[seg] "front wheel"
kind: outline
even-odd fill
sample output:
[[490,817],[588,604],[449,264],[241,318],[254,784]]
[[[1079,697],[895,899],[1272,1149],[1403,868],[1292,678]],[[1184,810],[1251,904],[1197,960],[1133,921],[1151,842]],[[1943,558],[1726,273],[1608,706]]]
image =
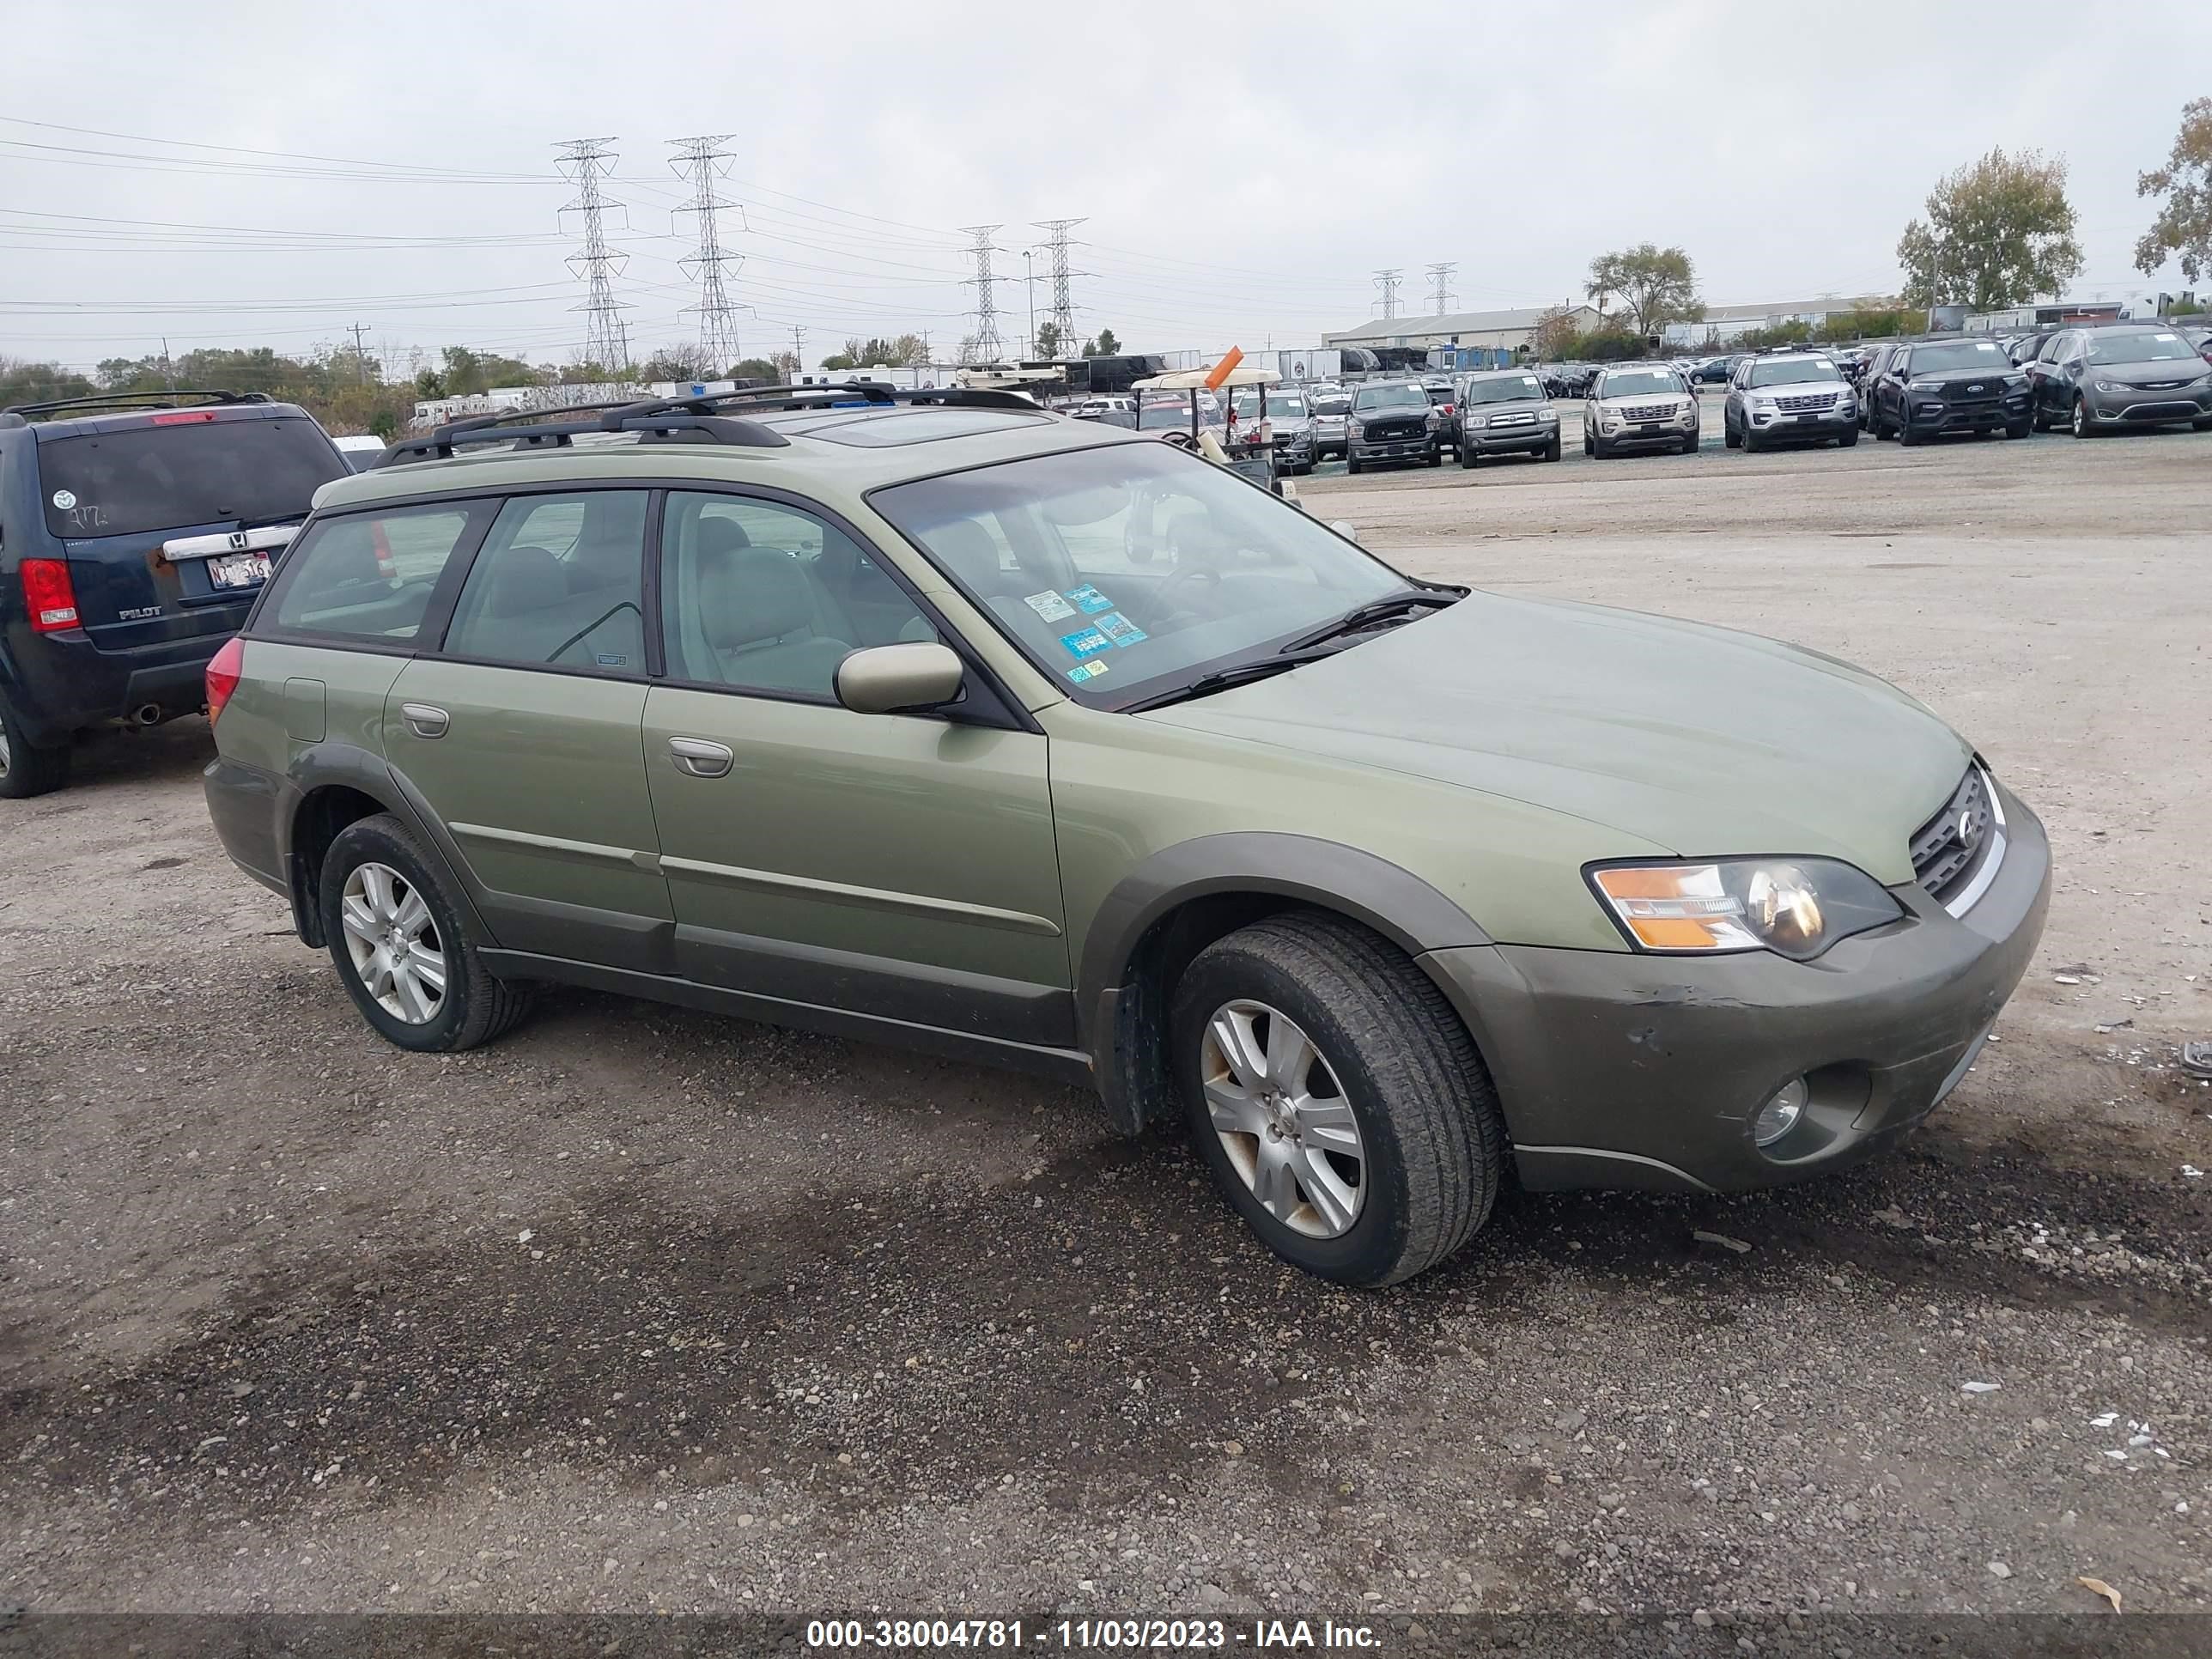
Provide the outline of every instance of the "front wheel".
[[1723,447],[1729,449],[1740,448],[1742,440],[1738,428],[1724,421],[1723,432]]
[[1462,444],[1458,449],[1458,463],[1462,470],[1473,470],[1476,465],[1476,453],[1471,447]]
[[1855,447],[1860,434],[1855,427],[1838,436],[1838,442],[1839,448]]
[[1337,917],[1308,914],[1267,918],[1215,942],[1195,957],[1176,988],[1172,1018],[1175,1064],[1194,1141],[1231,1206],[1275,1255],[1316,1276],[1363,1288],[1390,1285],[1420,1273],[1456,1251],[1490,1215],[1504,1157],[1504,1137],[1494,1089],[1466,1028],[1434,983],[1401,953],[1370,931]]
[[1362,471],[1362,465],[1358,460],[1347,457],[1346,463],[1346,470],[1348,476],[1357,476]]
[[1739,447],[1745,454],[1757,453],[1759,447],[1757,435],[1753,430],[1747,427],[1741,431]]
[[1425,458],[1425,465],[1430,467],[1437,467],[1442,465],[1443,453],[1441,447],[1432,447]]
[[2076,439],[2086,439],[2094,435],[2095,428],[2087,411],[2085,398],[2077,394],[2073,401],[2069,425],[2071,435]]
[[1917,445],[1922,440],[1921,434],[1917,432],[1911,424],[1909,410],[1901,410],[1895,429],[1895,436],[1901,447],[1911,447]]
[[1700,446],[1700,438],[1698,434],[1693,432],[1684,438],[1680,446],[1680,453],[1686,455],[1692,455],[1697,453]]
[[341,981],[368,1024],[394,1046],[419,1052],[453,1052],[478,1047],[509,1029],[527,1011],[528,992],[491,976],[467,935],[459,908],[406,827],[392,815],[378,815],[356,821],[340,832],[325,855],[320,874],[319,902],[324,933]]
[[1544,449],[1536,453],[1540,459],[1551,462],[1559,461],[1562,453],[1562,442],[1559,434],[1555,432]]
[[59,746],[36,745],[28,741],[15,724],[5,703],[0,702],[0,799],[27,799],[50,793],[67,782],[72,750],[66,742]]
[[2022,440],[2030,436],[2033,430],[2032,422],[2023,422],[2017,423],[2008,424],[2005,429],[2005,435],[2008,440]]

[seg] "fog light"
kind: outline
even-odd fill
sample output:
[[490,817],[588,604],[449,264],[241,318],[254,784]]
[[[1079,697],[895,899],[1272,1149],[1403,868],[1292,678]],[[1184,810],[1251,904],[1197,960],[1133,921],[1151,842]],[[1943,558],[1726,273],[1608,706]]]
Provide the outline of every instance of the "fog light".
[[1755,1144],[1761,1148],[1771,1146],[1786,1136],[1801,1120],[1809,1095],[1806,1081],[1802,1077],[1792,1080],[1775,1093],[1760,1109],[1752,1126]]

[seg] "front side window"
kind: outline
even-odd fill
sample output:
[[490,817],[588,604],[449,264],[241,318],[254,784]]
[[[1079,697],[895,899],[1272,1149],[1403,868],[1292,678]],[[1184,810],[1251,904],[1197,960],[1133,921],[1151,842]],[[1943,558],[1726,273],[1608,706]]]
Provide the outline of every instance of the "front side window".
[[[352,514],[316,521],[281,557],[272,583],[269,613],[278,629],[399,642],[413,642],[447,563],[468,532],[472,509],[465,505],[442,505]],[[479,503],[473,511],[488,514],[489,507]]]
[[649,495],[640,489],[514,497],[504,504],[470,571],[445,639],[446,654],[481,660],[636,676],[645,672],[641,602],[644,538]]
[[1110,708],[1229,661],[1258,655],[1364,603],[1409,588],[1402,577],[1295,508],[1213,465],[1162,446],[1128,444],[1015,461],[877,490],[870,502],[914,543],[1037,665],[1080,701]]
[[670,677],[781,697],[834,701],[836,668],[847,654],[865,646],[937,639],[937,633],[912,598],[862,547],[826,520],[781,502],[697,492],[672,492],[666,501],[662,531],[661,621]]

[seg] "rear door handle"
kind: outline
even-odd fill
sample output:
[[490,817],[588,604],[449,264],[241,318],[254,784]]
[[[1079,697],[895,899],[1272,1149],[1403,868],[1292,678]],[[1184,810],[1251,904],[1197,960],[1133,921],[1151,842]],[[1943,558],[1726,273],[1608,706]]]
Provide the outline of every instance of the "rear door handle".
[[406,702],[400,707],[403,718],[413,735],[427,739],[441,738],[448,732],[451,717],[446,709],[423,703]]
[[678,769],[692,776],[708,779],[724,777],[732,769],[734,751],[727,746],[713,741],[680,736],[669,738],[669,747],[673,762]]

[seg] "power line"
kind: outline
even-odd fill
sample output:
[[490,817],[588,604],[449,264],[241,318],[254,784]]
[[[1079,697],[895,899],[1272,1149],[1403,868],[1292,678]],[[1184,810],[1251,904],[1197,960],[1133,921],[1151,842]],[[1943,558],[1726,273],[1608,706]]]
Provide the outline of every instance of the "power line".
[[1451,277],[1457,269],[1455,262],[1438,262],[1425,266],[1425,272],[1431,284],[1436,316],[1443,316],[1449,311],[1452,295],[1449,285]]
[[990,239],[1001,225],[962,227],[963,232],[973,239],[968,250],[975,261],[975,276],[969,280],[975,288],[975,331],[963,344],[962,361],[971,365],[995,363],[1004,354],[997,327],[992,256],[996,250]]
[[568,262],[570,270],[585,279],[589,288],[586,301],[576,308],[587,313],[586,360],[608,369],[621,370],[629,368],[625,331],[618,313],[626,307],[614,297],[611,278],[626,266],[626,256],[610,251],[604,234],[604,210],[623,204],[605,199],[599,187],[600,178],[614,166],[617,155],[604,147],[614,142],[612,138],[581,138],[556,145],[565,174],[574,179],[579,191],[575,199],[560,210],[563,215],[574,210],[582,214],[583,246]]
[[1394,319],[1400,314],[1399,289],[1403,270],[1395,268],[1377,270],[1372,280],[1381,294],[1381,316],[1384,320]]
[[1072,300],[1071,278],[1073,274],[1069,268],[1069,230],[1086,221],[1079,218],[1035,222],[1035,228],[1047,229],[1050,234],[1048,247],[1051,254],[1052,301],[1050,312],[1059,345],[1057,356],[1071,356],[1075,348],[1074,307]]
[[671,141],[679,150],[670,164],[681,174],[688,173],[695,190],[691,202],[676,211],[695,215],[697,244],[696,252],[681,265],[700,285],[700,300],[692,309],[698,317],[700,344],[714,374],[741,360],[737,322],[738,307],[730,300],[725,284],[725,267],[734,270],[743,259],[720,246],[718,233],[718,214],[736,205],[716,195],[715,179],[726,175],[727,154],[718,148],[732,135],[714,135]]
[[355,349],[355,364],[357,382],[365,382],[367,379],[367,363],[363,337],[368,331],[368,325],[357,321],[345,331],[353,336]]

